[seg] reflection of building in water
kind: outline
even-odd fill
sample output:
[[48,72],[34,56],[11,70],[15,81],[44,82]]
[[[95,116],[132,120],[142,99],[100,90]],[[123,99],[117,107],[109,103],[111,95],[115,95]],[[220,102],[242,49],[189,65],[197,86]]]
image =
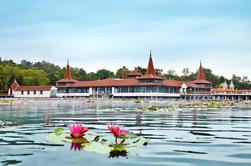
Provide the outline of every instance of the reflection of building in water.
[[182,127],[183,123],[182,114],[180,110],[178,113],[177,119],[177,123],[176,127]]
[[197,123],[197,114],[196,110],[191,111],[193,112],[192,116],[193,114],[193,120],[192,124],[196,125]]
[[143,112],[137,112],[136,117],[136,121],[135,125],[139,127],[138,131],[139,129],[139,135],[142,135],[142,130],[140,126],[142,126],[142,118]]
[[51,124],[51,116],[49,112],[48,111],[45,115],[44,122],[45,122],[45,126],[50,126]]

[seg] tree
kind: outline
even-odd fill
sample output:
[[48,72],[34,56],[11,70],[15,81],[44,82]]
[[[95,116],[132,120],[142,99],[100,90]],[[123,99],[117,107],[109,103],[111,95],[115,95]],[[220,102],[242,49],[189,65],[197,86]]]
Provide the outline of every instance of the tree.
[[211,82],[212,82],[212,86],[215,87],[219,86],[221,83],[220,81],[219,83],[219,76],[218,76],[214,74],[213,74],[211,69],[207,69],[205,68],[203,69],[204,73],[205,79]]
[[[124,67],[121,68],[116,71],[116,73],[115,77],[118,78],[122,78],[122,72]],[[127,75],[129,72],[130,72],[128,68],[125,67],[125,71]]]
[[114,73],[110,71],[105,69],[100,69],[102,70],[98,70],[96,74],[97,78],[101,80],[104,79],[110,78],[114,77]]
[[179,77],[177,74],[175,70],[168,70],[166,74],[164,74],[164,78],[167,79],[178,79]]
[[134,68],[136,69],[135,70],[139,71],[139,73],[144,74],[142,75],[146,74],[146,68],[143,68],[139,66],[138,66]]
[[97,80],[98,79],[96,73],[92,72],[91,72],[87,74],[85,78],[85,80],[89,81],[90,80]]
[[190,72],[189,68],[183,68],[182,72],[183,76],[187,76],[191,73]]
[[85,70],[81,68],[71,68],[71,71],[73,78],[77,80],[82,81],[86,80],[86,76],[87,74]]
[[32,67],[33,64],[30,62],[25,60],[21,60],[21,62],[20,66],[25,68],[29,68]]
[[163,74],[163,70],[161,69],[155,69],[155,74],[161,76],[165,75]]

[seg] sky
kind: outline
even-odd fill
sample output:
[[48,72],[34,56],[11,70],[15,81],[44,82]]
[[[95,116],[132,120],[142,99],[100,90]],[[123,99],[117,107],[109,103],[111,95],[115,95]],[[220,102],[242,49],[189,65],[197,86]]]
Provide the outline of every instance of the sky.
[[44,60],[54,63],[61,66],[65,66],[68,58],[72,67],[80,67],[89,72],[104,68],[114,71],[124,65],[132,70],[136,66],[146,67],[149,55],[151,49],[155,68],[161,68],[165,72],[170,69],[176,70],[179,75],[183,68],[187,67],[194,73],[198,68],[201,59],[203,66],[211,69],[214,73],[230,78],[234,74],[251,77],[251,0],[0,0],[0,57],[3,59],[12,59],[16,62],[20,62],[23,59],[33,62]]

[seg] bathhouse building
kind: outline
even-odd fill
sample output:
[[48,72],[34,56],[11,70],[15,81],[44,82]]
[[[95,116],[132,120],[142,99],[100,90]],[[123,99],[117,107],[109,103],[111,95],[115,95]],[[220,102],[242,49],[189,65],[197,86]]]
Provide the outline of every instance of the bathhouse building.
[[123,66],[122,78],[111,78],[102,80],[84,81],[77,81],[72,79],[70,71],[69,63],[67,63],[64,79],[57,81],[57,97],[93,97],[102,98],[106,97],[143,98],[153,97],[168,98],[180,98],[181,94],[185,94],[189,92],[195,93],[202,92],[210,92],[211,88],[211,83],[205,79],[203,71],[202,64],[200,64],[198,75],[197,79],[191,82],[187,82],[172,80],[166,80],[160,76],[155,73],[154,65],[151,53],[147,65],[147,70],[145,75],[136,70],[133,71],[126,75],[125,69]]

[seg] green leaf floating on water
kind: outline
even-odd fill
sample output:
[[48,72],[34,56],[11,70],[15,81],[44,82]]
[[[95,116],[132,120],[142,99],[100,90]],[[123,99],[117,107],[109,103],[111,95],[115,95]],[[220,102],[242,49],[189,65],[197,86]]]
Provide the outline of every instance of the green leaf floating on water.
[[91,152],[95,152],[101,154],[109,154],[109,152],[110,152],[112,148],[108,145],[103,144],[99,142],[92,142],[86,145],[85,146],[83,150]]
[[[66,131],[60,128],[55,130],[55,132],[48,135],[47,134],[46,140],[52,143],[65,145],[66,144],[73,144],[70,146],[74,146],[76,151],[76,149],[85,151],[98,153],[101,154],[105,154],[112,158],[117,157],[127,157],[127,154],[132,151],[147,145],[149,142],[149,140],[141,136],[137,136],[136,134],[130,132],[126,134],[126,135],[122,137],[118,137],[118,144],[115,144],[115,139],[113,135],[109,134],[108,136],[104,137],[93,132],[89,132],[89,131],[83,136],[85,137],[77,138],[71,138],[70,135],[70,131]],[[80,147],[82,148],[77,148]]]
[[55,135],[59,136],[63,134],[64,133],[64,129],[60,128],[56,128],[58,129],[55,129],[54,134],[55,132]]
[[131,132],[126,133],[124,136],[120,136],[117,138],[126,139],[133,139],[139,137],[137,135]]
[[46,136],[46,140],[52,143],[59,144],[65,144],[66,142],[70,142],[70,140],[66,138],[64,134],[60,135],[56,135],[55,133],[52,133]]
[[146,108],[148,109],[146,110],[153,111],[157,111],[159,109],[155,106],[151,106]]

